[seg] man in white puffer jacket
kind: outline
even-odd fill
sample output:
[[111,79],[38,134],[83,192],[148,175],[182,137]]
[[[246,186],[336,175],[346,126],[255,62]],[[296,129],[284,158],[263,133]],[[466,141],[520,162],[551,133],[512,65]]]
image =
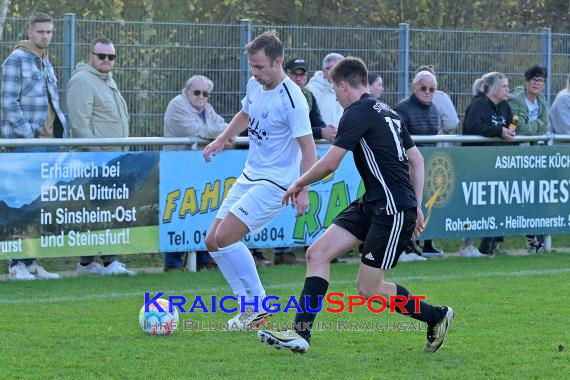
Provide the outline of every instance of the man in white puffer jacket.
[[322,71],[316,71],[306,87],[314,95],[321,113],[322,118],[327,126],[331,126],[338,127],[339,122],[344,110],[338,102],[334,91],[329,73],[331,68],[339,61],[344,58],[341,54],[335,53],[329,53],[323,60]]

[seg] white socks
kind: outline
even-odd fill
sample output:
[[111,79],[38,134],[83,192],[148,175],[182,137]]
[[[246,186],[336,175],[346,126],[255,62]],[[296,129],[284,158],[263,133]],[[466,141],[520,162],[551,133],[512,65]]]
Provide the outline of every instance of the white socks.
[[248,248],[240,241],[223,248],[219,248],[218,252],[209,253],[215,260],[222,273],[236,296],[246,296],[246,300],[251,303],[254,299],[254,296],[258,296],[258,303],[260,307],[266,295],[257,272],[254,259]]

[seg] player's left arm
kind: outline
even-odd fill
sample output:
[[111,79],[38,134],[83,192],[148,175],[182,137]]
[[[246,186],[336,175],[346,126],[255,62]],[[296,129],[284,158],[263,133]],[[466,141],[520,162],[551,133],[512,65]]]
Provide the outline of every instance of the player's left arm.
[[[297,138],[298,143],[300,147],[302,155],[301,168],[301,174],[306,173],[317,161],[316,148],[313,137],[312,135],[305,135]],[[297,196],[297,198],[295,202],[297,210],[296,216],[303,215],[306,211],[308,207],[309,203],[308,198],[308,186],[305,186],[302,190]]]
[[418,204],[417,207],[417,213],[416,228],[414,233],[417,237],[424,230],[424,218],[422,208],[422,202],[424,182],[424,158],[416,146],[414,146],[406,150],[406,152],[408,159],[411,183],[414,189]]
[[325,156],[318,161],[297,180],[289,188],[283,198],[283,203],[288,204],[290,200],[294,206],[297,204],[300,193],[309,185],[324,178],[337,169],[347,152],[347,150],[334,145],[331,146]]

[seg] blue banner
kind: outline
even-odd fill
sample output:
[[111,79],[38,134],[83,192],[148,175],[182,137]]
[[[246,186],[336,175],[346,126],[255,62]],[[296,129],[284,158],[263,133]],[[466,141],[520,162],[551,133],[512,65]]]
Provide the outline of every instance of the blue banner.
[[[212,162],[206,163],[200,151],[161,152],[160,199],[160,251],[205,250],[204,239],[228,190],[243,170],[247,155],[247,150],[224,151],[214,157]],[[243,241],[249,246],[260,248],[310,244],[331,224],[334,217],[363,191],[358,174],[352,160],[352,155],[348,154],[342,164],[335,173],[316,184],[312,185],[309,193],[310,207],[306,215],[295,218],[295,210],[290,207],[285,208],[275,219],[262,230],[246,236]],[[326,153],[327,148],[319,148],[318,153],[320,157]]]

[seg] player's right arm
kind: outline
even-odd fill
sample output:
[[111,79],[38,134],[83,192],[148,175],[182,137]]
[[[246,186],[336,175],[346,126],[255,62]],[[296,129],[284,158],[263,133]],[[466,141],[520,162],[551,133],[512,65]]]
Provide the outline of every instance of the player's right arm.
[[224,149],[225,143],[229,140],[242,132],[247,129],[248,125],[248,114],[241,109],[234,117],[231,121],[228,126],[216,139],[205,147],[203,152],[203,156],[207,162],[211,162],[211,155],[215,155]]
[[305,188],[305,187],[322,179],[337,169],[348,150],[332,145],[331,146],[325,156],[318,161],[296,181],[289,187],[282,200],[282,204],[288,204],[290,200],[295,206],[299,195]]

